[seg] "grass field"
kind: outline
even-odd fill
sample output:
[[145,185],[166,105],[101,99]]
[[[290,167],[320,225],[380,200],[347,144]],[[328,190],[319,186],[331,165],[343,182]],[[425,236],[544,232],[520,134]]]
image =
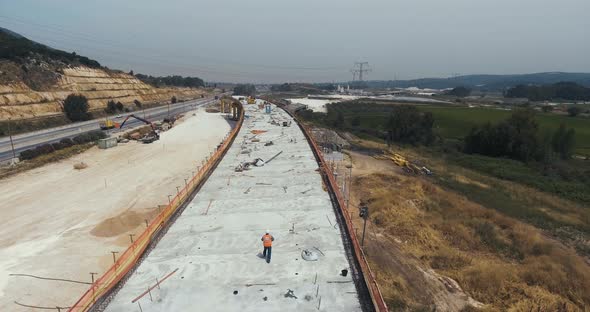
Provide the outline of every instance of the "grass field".
[[[509,118],[512,113],[511,111],[487,108],[450,107],[440,106],[419,106],[419,110],[431,112],[434,114],[436,131],[444,138],[461,139],[466,136],[473,127],[484,124],[488,122],[496,123]],[[574,128],[576,132],[576,151],[581,154],[586,155],[590,155],[590,119],[582,117],[572,117],[548,113],[542,113],[538,112],[536,118],[542,132],[553,132],[563,123],[570,128]]]
[[[416,105],[421,111],[433,113],[435,121],[435,130],[437,134],[446,139],[463,139],[473,127],[489,122],[496,123],[511,117],[512,111],[489,108],[472,108],[461,106],[437,105]],[[542,132],[553,132],[563,123],[569,128],[574,128],[576,132],[576,153],[590,157],[590,119],[583,117],[571,117],[564,115],[537,112],[536,118]],[[341,110],[349,124],[354,116],[360,116],[361,128],[384,129],[384,125],[387,121],[392,105],[382,104],[349,102],[338,104],[332,104],[336,111]]]
[[[478,155],[471,155],[462,153],[457,150],[460,146],[452,141],[464,138],[472,127],[489,122],[495,123],[510,118],[511,111],[486,108],[472,108],[455,106],[417,105],[420,110],[432,112],[434,116],[436,131],[443,139],[451,141],[425,148],[425,152],[432,153],[441,158],[447,158],[450,163],[502,179],[519,183],[577,202],[587,202],[590,198],[590,165],[588,161],[572,159],[567,161],[555,161],[549,165],[535,162],[527,163],[505,158],[495,158]],[[344,130],[352,133],[362,139],[383,143],[383,132],[393,105],[370,103],[346,102],[333,104],[328,108],[342,113],[347,124]],[[562,115],[538,113],[536,117],[542,131],[554,131],[562,122],[576,130],[576,153],[590,156],[590,119],[580,117],[574,118]],[[314,115],[310,121],[321,126],[326,126],[326,120]],[[360,125],[355,127],[351,126],[353,119],[359,117]]]

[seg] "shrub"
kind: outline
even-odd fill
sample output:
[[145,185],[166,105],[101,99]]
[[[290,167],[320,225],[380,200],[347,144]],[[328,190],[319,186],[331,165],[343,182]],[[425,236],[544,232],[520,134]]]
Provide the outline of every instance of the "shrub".
[[28,149],[23,151],[22,151],[19,156],[19,159],[22,160],[29,160],[34,158],[38,156],[38,154],[36,150],[34,149]]
[[83,144],[88,142],[91,141],[91,140],[88,134],[87,133],[83,133],[73,138],[73,141],[77,144]]
[[89,108],[87,99],[85,96],[81,95],[70,94],[64,101],[63,109],[68,119],[72,121],[82,121],[90,119],[90,116],[88,112],[88,108]]
[[81,134],[73,138],[73,141],[77,144],[83,144],[106,138],[107,136],[105,133],[99,130],[94,130],[89,132]]
[[108,136],[102,131],[98,130],[94,130],[87,133],[90,138],[90,141],[95,141],[97,140],[106,138]]
[[51,153],[55,151],[55,150],[51,144],[45,144],[38,146],[34,149],[37,151],[38,155],[39,156]]
[[51,144],[52,147],[55,151],[63,149],[66,146],[63,146],[60,142],[56,142]]
[[64,148],[70,147],[74,145],[74,143],[72,139],[70,138],[65,138],[60,141],[60,142]]
[[113,100],[109,100],[107,103],[107,107],[105,108],[105,112],[109,113],[107,114],[112,114],[116,112],[117,109],[116,104]]

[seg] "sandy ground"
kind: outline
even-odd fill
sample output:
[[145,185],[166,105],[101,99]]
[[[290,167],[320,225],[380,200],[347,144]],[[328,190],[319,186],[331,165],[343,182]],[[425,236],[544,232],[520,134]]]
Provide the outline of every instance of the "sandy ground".
[[[0,311],[30,311],[13,302],[42,306],[71,306],[89,285],[43,280],[9,274],[25,274],[90,282],[90,272],[102,273],[112,262],[112,251],[122,252],[130,242],[129,234],[139,234],[145,225],[145,221],[157,213],[158,205],[166,205],[169,194],[174,194],[177,186],[183,185],[192,172],[227,134],[232,126],[218,114],[209,114],[200,109],[193,117],[191,112],[186,119],[167,132],[162,133],[160,140],[148,145],[132,142],[107,150],[92,149],[70,159],[26,172],[0,181]],[[88,168],[79,171],[73,169],[73,165],[81,161],[88,163]]]
[[[139,300],[143,311],[360,311],[361,307],[351,273],[341,277],[341,269],[350,269],[339,229],[329,195],[322,187],[322,179],[317,171],[318,165],[303,134],[295,124],[285,127],[271,124],[269,120],[290,121],[290,117],[282,111],[273,109],[273,114],[264,114],[253,105],[246,105],[246,119],[235,141],[219,165],[200,191],[113,299],[106,310],[110,312],[139,311],[139,305],[130,302],[156,281],[177,268],[177,272],[163,283],[160,288],[152,290],[153,302],[147,295]],[[262,250],[261,237],[265,232],[267,228],[275,238],[272,249],[272,261],[268,264],[257,256]],[[268,161],[282,150],[281,154],[263,166],[240,172],[233,170],[238,164],[258,158]],[[318,261],[305,261],[302,257],[302,249],[319,250]],[[265,130],[262,134],[252,135],[251,130]]]

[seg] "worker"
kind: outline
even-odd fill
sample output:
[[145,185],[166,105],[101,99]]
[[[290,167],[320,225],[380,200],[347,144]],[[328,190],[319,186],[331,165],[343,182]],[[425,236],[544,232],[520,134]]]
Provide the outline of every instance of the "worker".
[[273,236],[269,234],[270,230],[267,230],[265,235],[262,236],[261,240],[263,243],[264,250],[263,251],[263,258],[265,258],[267,263],[270,263],[271,258],[272,242],[274,241],[274,237]]

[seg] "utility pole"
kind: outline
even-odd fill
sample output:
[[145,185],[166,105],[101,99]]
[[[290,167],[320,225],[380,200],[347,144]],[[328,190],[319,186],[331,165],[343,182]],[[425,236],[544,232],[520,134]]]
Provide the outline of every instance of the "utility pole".
[[14,158],[16,158],[16,155],[14,147],[13,140],[11,132],[11,120],[9,117],[8,122],[8,130],[11,146],[13,157]]
[[366,226],[366,223],[369,216],[369,211],[368,207],[365,203],[361,201],[361,202],[359,205],[359,217],[363,218],[364,220],[363,231],[362,233],[361,246],[364,247],[364,242]]

